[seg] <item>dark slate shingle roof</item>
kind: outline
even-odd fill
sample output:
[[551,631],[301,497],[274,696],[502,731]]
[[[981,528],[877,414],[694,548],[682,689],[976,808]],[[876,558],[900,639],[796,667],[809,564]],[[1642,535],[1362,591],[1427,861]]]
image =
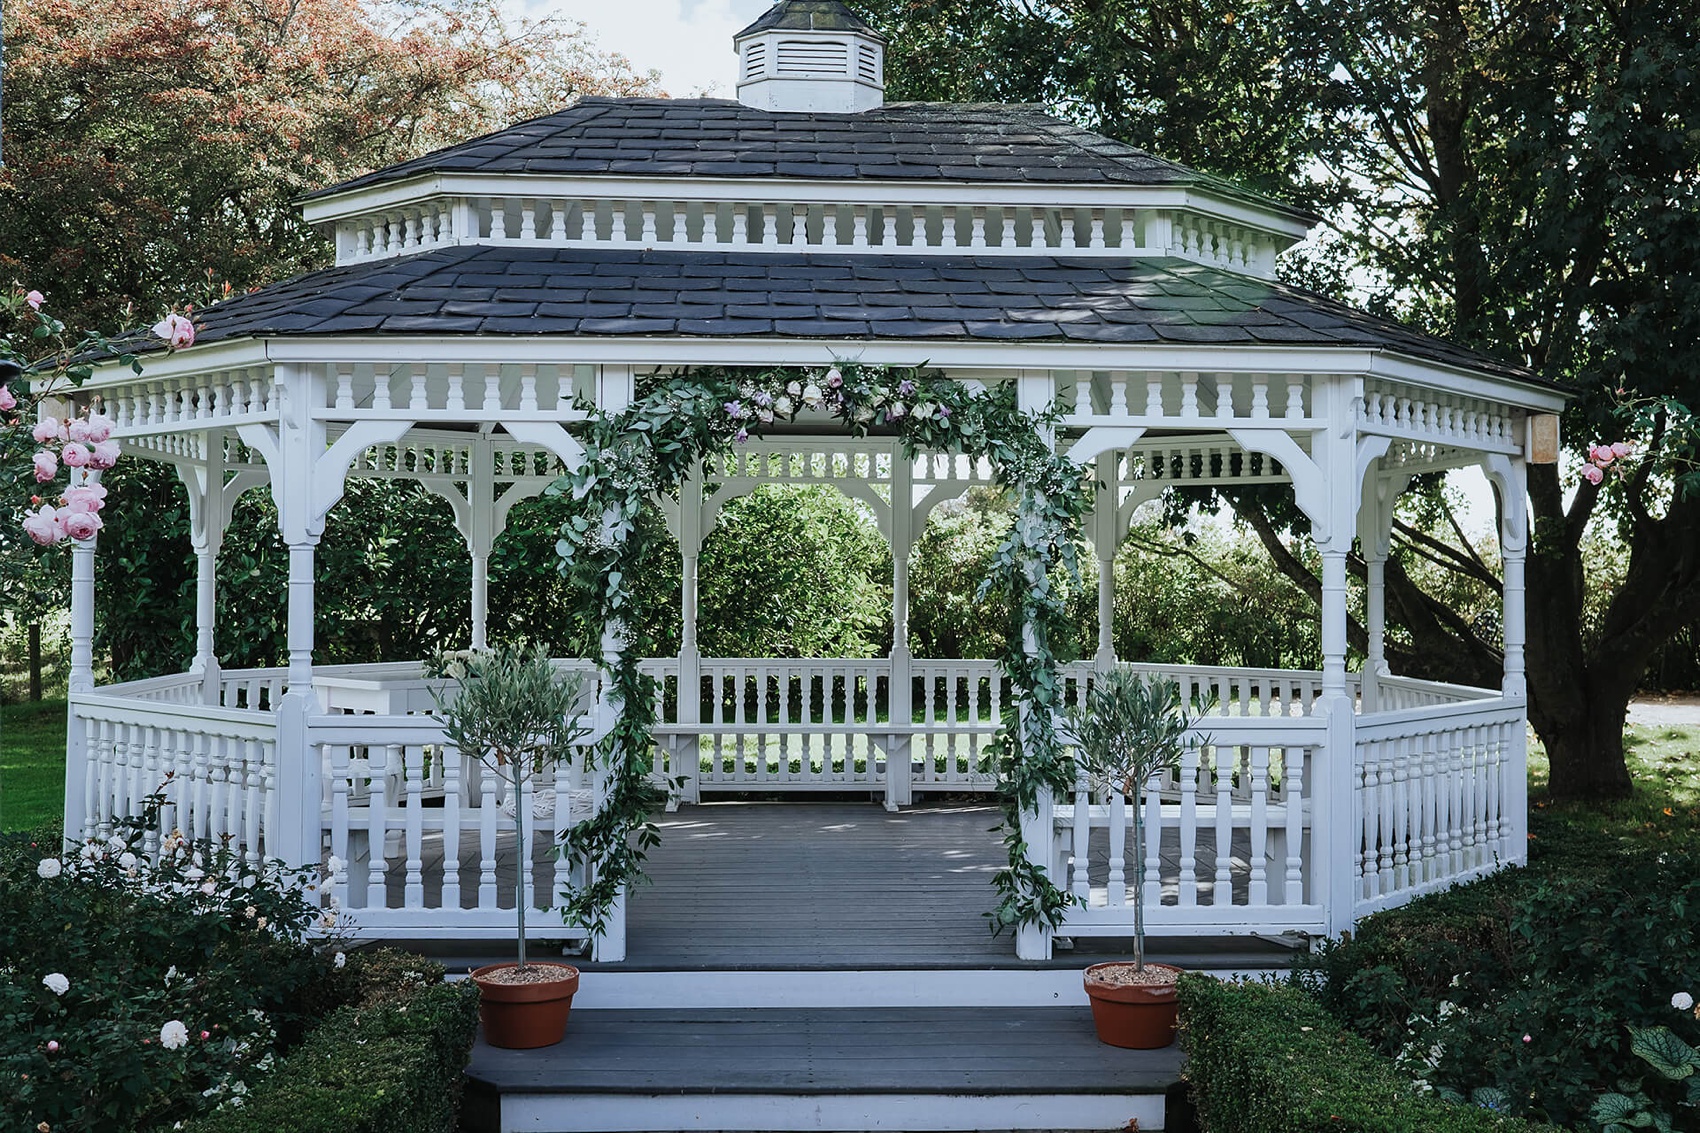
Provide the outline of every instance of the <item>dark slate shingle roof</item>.
[[927,103],[892,104],[859,113],[774,113],[723,99],[653,99],[588,97],[563,110],[387,168],[310,195],[307,199],[430,173],[669,177],[766,177],[864,180],[1200,186],[1311,221],[1312,215],[1065,122],[1034,106]]
[[734,37],[735,42],[747,36],[769,30],[852,31],[884,40],[871,27],[838,0],[781,0]]
[[462,246],[316,272],[207,308],[199,343],[250,336],[368,334],[748,336],[901,340],[1046,340],[1120,344],[1163,343],[1378,348],[1527,380],[1526,371],[1299,289],[1175,259],[1127,261],[1096,258],[727,253]]

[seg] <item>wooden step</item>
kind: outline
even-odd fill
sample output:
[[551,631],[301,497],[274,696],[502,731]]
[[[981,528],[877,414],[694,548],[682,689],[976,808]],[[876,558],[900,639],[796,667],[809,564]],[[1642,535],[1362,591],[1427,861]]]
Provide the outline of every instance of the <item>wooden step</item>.
[[462,1127],[469,1133],[591,1133],[595,1131],[771,1131],[1163,1130],[1166,1092],[1179,1081],[1182,1055],[1177,1046],[1158,1051],[1126,1051],[1097,1043],[1087,1007],[878,1008],[714,1010],[574,1010],[564,1042],[541,1051],[500,1051],[479,1042],[468,1068]]

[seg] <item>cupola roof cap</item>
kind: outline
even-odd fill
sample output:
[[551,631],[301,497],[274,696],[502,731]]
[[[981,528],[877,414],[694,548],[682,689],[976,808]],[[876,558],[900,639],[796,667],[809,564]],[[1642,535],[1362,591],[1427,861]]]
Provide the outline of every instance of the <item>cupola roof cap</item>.
[[878,40],[882,44],[886,42],[883,37],[839,0],[782,0],[734,37],[734,42],[758,33],[771,30],[797,31],[852,32]]

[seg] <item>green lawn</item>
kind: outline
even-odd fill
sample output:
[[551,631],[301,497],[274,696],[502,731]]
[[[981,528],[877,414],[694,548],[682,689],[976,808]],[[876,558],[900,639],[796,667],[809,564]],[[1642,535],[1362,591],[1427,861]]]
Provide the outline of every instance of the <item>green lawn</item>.
[[1547,796],[1548,764],[1541,746],[1532,743],[1529,755],[1530,804],[1536,818],[1537,837],[1551,837],[1554,829],[1641,841],[1700,837],[1700,726],[1630,725],[1625,730],[1626,755],[1634,787],[1632,798],[1607,804],[1585,805],[1552,803]]
[[29,830],[60,818],[63,808],[66,702],[61,699],[33,703],[11,704],[0,708],[0,831]]

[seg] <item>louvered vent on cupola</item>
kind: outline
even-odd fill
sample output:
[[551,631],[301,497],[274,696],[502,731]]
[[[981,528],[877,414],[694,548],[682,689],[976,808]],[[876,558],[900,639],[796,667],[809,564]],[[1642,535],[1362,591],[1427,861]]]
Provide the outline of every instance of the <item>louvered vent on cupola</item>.
[[783,0],[734,38],[740,58],[739,98],[747,105],[776,112],[852,113],[883,105],[883,39],[837,0]]

